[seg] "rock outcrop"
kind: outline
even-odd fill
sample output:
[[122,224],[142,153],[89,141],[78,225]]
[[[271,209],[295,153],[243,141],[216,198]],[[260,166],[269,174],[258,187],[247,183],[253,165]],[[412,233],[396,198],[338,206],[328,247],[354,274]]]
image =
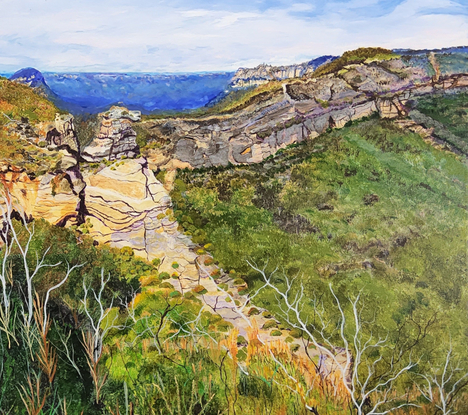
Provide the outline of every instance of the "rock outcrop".
[[136,142],[136,133],[132,128],[132,123],[140,120],[141,115],[140,111],[130,111],[125,108],[113,106],[109,111],[99,114],[100,123],[99,132],[97,136],[83,151],[81,155],[84,160],[90,162],[99,162],[103,160],[116,160],[125,157],[133,158],[139,154],[139,148]]
[[[146,158],[121,161],[96,173],[85,174],[86,190],[86,206],[90,228],[90,236],[99,242],[120,248],[130,246],[136,254],[148,260],[160,259],[159,272],[165,272],[176,277],[173,282],[181,290],[188,290],[200,284],[200,278],[206,286],[214,288],[213,282],[206,276],[200,276],[196,264],[197,255],[194,251],[195,246],[189,236],[183,234],[179,229],[179,224],[173,216],[171,199],[168,192],[148,168]],[[172,266],[177,263],[177,270]]]

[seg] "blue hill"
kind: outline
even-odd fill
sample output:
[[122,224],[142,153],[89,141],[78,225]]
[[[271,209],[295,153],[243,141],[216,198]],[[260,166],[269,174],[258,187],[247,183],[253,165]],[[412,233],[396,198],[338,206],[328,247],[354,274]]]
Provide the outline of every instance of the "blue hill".
[[232,73],[184,74],[144,74],[102,73],[44,73],[45,81],[64,103],[65,107],[73,112],[92,113],[100,112],[115,104],[120,104],[132,109],[137,109],[145,113],[151,113],[165,111],[176,111],[189,110],[204,106],[225,91],[233,75]]
[[30,86],[34,88],[47,86],[44,78],[41,72],[34,68],[28,67],[29,68],[24,68],[14,73],[10,78],[10,80],[14,80]]

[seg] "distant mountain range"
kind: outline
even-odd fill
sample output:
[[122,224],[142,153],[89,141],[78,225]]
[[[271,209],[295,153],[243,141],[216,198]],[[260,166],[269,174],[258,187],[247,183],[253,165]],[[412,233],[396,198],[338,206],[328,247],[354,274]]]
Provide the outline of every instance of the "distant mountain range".
[[73,113],[97,113],[108,109],[111,105],[118,104],[147,113],[190,110],[205,106],[220,99],[234,89],[255,87],[261,83],[274,79],[285,79],[293,77],[300,77],[324,63],[336,58],[332,56],[324,56],[302,64],[279,67],[263,65],[253,69],[240,69],[235,72],[173,74],[107,73],[59,73],[41,72],[34,68],[24,68],[13,74],[10,79],[33,87],[49,98],[58,106]]
[[12,75],[9,79],[31,86],[47,96],[58,106],[73,113],[97,113],[108,109],[111,105],[118,104],[124,105],[130,109],[137,109],[145,113],[152,113],[160,111],[176,111],[189,110],[204,106],[227,89],[234,73],[180,74],[138,74],[106,73],[43,73],[33,68],[24,68]]

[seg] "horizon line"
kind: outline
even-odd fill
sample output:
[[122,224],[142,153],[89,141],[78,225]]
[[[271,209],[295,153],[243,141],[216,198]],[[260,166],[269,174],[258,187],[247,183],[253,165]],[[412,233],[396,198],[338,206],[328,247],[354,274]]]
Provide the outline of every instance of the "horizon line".
[[[90,71],[73,69],[62,71],[64,70],[47,70],[43,71],[32,66],[25,66],[15,70],[4,70],[0,69],[0,76],[5,75],[14,75],[15,73],[25,69],[34,69],[44,74],[83,74],[106,75],[180,75],[192,75],[196,74],[200,75],[219,74],[227,74],[234,73],[240,69],[252,69],[264,65],[275,67],[283,67],[303,64],[320,57],[330,55],[316,55],[302,62],[289,64],[277,65],[264,62],[253,66],[238,66],[237,69],[227,70],[186,71],[174,72],[157,71],[153,72],[149,71],[118,71],[120,70],[112,71],[95,71],[97,70]],[[446,47],[429,49],[429,48],[420,49],[404,48],[393,48],[388,50],[397,53],[405,52],[414,53],[418,53],[437,52],[448,51],[456,49],[468,49],[468,43],[467,45],[451,46]],[[341,57],[344,52],[340,55],[333,55]]]

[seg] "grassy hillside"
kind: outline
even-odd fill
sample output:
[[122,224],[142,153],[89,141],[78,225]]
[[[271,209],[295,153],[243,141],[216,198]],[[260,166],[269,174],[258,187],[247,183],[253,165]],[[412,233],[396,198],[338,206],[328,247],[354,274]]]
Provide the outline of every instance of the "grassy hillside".
[[30,87],[14,82],[8,80],[4,78],[0,78],[0,125],[6,125],[10,120],[5,116],[18,120],[22,118],[27,118],[32,124],[43,121],[50,121],[54,119],[56,113],[61,112],[56,106],[44,97],[33,91]]
[[13,121],[27,121],[30,125],[29,130],[32,135],[34,125],[40,122],[52,122],[55,118],[55,114],[61,112],[55,105],[29,87],[8,80],[4,78],[0,78],[0,160],[7,162],[16,166],[25,168],[27,172],[36,173],[43,173],[54,168],[59,159],[58,154],[49,153],[25,140],[21,140],[20,136],[16,130],[16,123]]
[[[370,313],[374,335],[388,335],[396,348],[402,347],[400,334],[405,332],[406,342],[416,341],[420,352],[426,354],[420,366],[430,363],[432,351],[436,350],[441,335],[450,335],[461,351],[467,340],[468,320],[464,311],[467,299],[467,275],[468,201],[467,196],[468,168],[464,159],[447,152],[440,151],[425,143],[419,135],[403,131],[390,121],[373,119],[324,134],[316,139],[288,149],[258,165],[180,172],[172,197],[176,204],[176,214],[183,227],[200,243],[210,243],[210,249],[221,265],[246,279],[251,289],[260,287],[260,276],[250,268],[247,261],[268,265],[267,271],[279,267],[289,276],[299,275],[306,291],[306,298],[321,298],[327,309],[332,309],[333,299],[327,297],[327,285],[331,282],[342,300],[359,292],[367,299],[363,313]],[[266,292],[256,303],[279,315],[279,304],[271,293]],[[422,340],[420,328],[430,325]],[[312,306],[305,305],[311,316],[315,314]],[[279,277],[278,283],[282,288],[284,281]]]

